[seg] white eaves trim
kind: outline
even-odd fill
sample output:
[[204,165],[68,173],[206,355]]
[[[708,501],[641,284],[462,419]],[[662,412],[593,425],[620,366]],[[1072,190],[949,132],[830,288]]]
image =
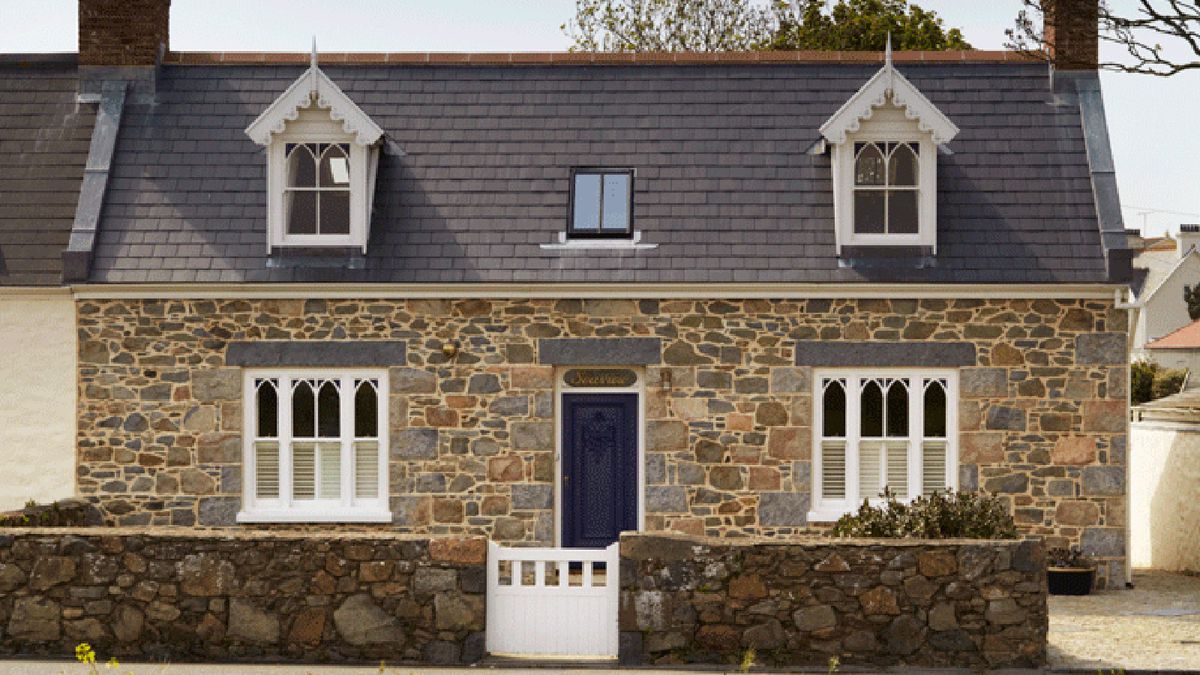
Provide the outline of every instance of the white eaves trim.
[[960,129],[893,66],[889,56],[885,65],[865,84],[832,116],[820,128],[820,133],[828,143],[839,145],[846,142],[847,135],[859,131],[862,122],[871,118],[875,108],[885,105],[890,91],[892,103],[904,109],[906,117],[916,121],[920,130],[931,134],[934,142],[939,145],[949,143],[958,133]]
[[315,94],[318,107],[329,110],[330,118],[341,123],[344,131],[355,136],[355,143],[362,146],[372,145],[384,135],[383,130],[364,112],[318,67],[314,58],[312,65],[252,123],[244,131],[257,145],[266,146],[270,144],[273,135],[284,132],[288,122],[296,120],[301,110],[309,105]]
[[1122,300],[1129,287],[1119,284],[885,284],[851,283],[809,284],[775,283],[694,284],[680,283],[652,284],[641,283],[619,284],[547,283],[543,284],[475,283],[419,284],[362,283],[230,283],[226,284],[92,284],[71,286],[74,297],[79,300],[134,299],[306,299],[545,299],[568,298],[593,299],[889,299],[1022,299],[1057,298]]

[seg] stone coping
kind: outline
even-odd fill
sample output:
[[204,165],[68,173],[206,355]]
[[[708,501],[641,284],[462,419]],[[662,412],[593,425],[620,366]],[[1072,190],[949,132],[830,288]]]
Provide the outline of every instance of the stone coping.
[[757,537],[739,537],[733,538],[707,537],[667,532],[626,532],[621,535],[622,541],[635,538],[645,539],[652,538],[703,546],[748,547],[755,546],[843,546],[866,547],[882,546],[897,547],[962,546],[992,546],[1017,545],[1027,541],[1037,541],[1022,539],[970,539],[960,538],[938,539],[896,538],[846,538],[823,536],[807,536],[783,538]]
[[[151,527],[119,527],[0,527],[0,536],[40,536],[51,535],[105,537],[136,536],[225,540],[237,539],[306,540],[384,540],[407,541],[463,540],[484,539],[484,535],[426,535],[386,531],[332,531],[326,530],[304,531],[259,529],[231,530],[200,530],[188,527],[161,526]],[[960,539],[872,538],[839,538],[815,535],[789,538],[749,537],[726,538],[697,536],[670,532],[623,532],[620,539],[647,538],[661,539],[701,546],[747,547],[754,546],[850,546],[863,547],[882,546],[905,547],[952,546],[987,546],[1016,545],[1028,540],[1018,539]]]
[[238,530],[232,529],[211,530],[169,526],[141,527],[20,527],[0,528],[0,536],[43,536],[54,535],[88,537],[119,537],[134,536],[191,539],[230,540],[320,540],[334,543],[346,540],[438,541],[458,541],[484,539],[483,535],[426,535],[385,531],[354,531],[320,530],[308,531],[253,529]]

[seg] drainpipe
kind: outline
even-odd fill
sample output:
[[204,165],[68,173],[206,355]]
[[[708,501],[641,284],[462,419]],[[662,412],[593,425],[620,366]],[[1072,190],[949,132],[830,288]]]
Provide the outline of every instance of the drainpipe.
[[[1133,454],[1131,420],[1132,402],[1131,397],[1132,387],[1130,363],[1126,363],[1126,430],[1125,487],[1126,493],[1125,522],[1125,564],[1126,588],[1133,588],[1132,575],[1132,510],[1130,506],[1131,467]],[[1124,301],[1125,288],[1114,288],[1114,308],[1128,311],[1127,348],[1127,355],[1132,353],[1134,333],[1142,305],[1140,301]]]

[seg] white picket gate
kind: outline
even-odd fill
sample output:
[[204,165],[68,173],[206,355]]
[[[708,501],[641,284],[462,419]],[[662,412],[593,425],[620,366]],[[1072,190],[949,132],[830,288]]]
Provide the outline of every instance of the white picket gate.
[[548,658],[601,659],[616,658],[618,653],[619,551],[617,542],[604,549],[536,548],[509,548],[489,542],[487,569],[487,616],[486,635],[487,649],[493,655]]

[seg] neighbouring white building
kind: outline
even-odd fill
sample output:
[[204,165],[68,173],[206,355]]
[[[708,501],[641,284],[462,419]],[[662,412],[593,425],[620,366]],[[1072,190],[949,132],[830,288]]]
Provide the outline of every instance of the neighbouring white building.
[[1200,482],[1200,391],[1191,390],[1145,404],[1134,409],[1134,421],[1131,426],[1130,501],[1131,562],[1134,567],[1152,567],[1165,570],[1200,572],[1200,538],[1195,537],[1200,528],[1200,502],[1195,498]]
[[1134,358],[1150,358],[1167,367],[1186,367],[1158,360],[1165,354],[1152,349],[1147,349],[1147,345],[1192,323],[1183,295],[1185,286],[1200,285],[1200,251],[1196,250],[1200,242],[1200,225],[1183,224],[1175,241],[1164,239],[1148,246],[1138,254],[1133,263],[1135,268],[1145,270],[1145,279],[1136,301],[1140,308],[1134,328],[1132,349]]

